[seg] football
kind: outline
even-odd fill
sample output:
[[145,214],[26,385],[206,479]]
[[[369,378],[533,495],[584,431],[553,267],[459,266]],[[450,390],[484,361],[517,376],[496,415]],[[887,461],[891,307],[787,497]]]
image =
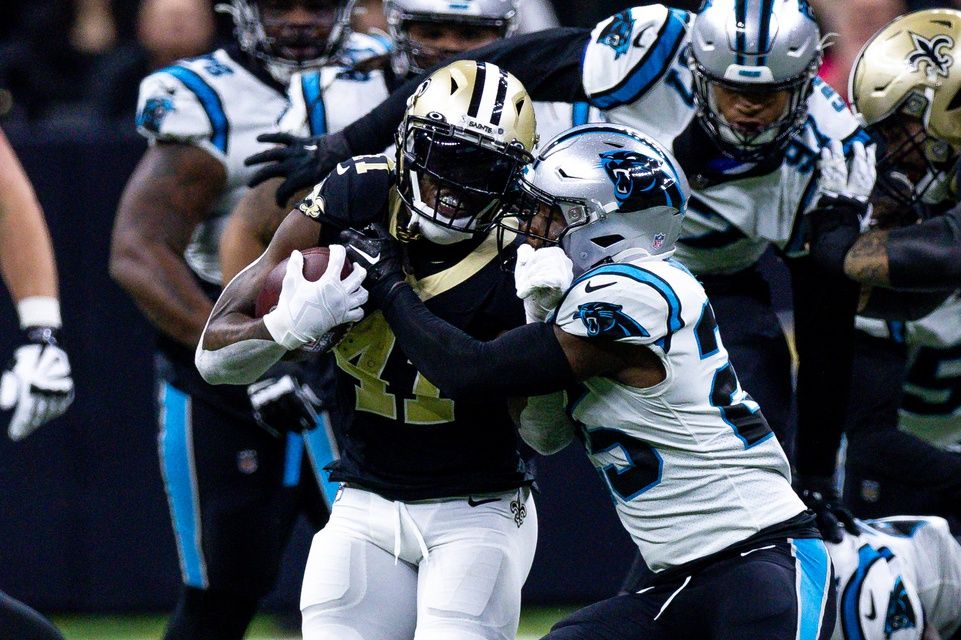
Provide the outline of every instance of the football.
[[[288,262],[287,258],[275,266],[267,276],[255,302],[255,316],[259,318],[273,310],[278,303]],[[310,281],[316,281],[320,279],[327,269],[330,254],[328,247],[313,247],[301,251],[304,257],[303,276]],[[303,346],[300,351],[317,352],[327,351],[337,344],[353,324],[349,323],[337,327],[313,343]],[[345,262],[341,272],[342,279],[349,275],[353,268],[348,258]]]

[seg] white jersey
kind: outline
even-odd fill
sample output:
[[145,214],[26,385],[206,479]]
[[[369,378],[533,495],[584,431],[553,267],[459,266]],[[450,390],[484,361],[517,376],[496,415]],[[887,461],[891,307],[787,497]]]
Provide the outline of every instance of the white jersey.
[[644,345],[660,357],[667,379],[647,390],[626,386],[606,377],[589,378],[583,385],[583,396],[572,400],[571,415],[583,428],[589,457],[607,483],[623,526],[630,533],[651,569],[657,572],[719,552],[763,530],[800,514],[806,508],[791,488],[789,463],[754,401],[741,388],[718,333],[714,315],[703,288],[678,261],[647,258],[599,266],[578,278],[558,307],[555,323],[571,335]]
[[814,207],[817,188],[815,171],[820,151],[832,139],[844,140],[846,152],[854,140],[869,141],[841,97],[818,78],[808,102],[809,115],[805,126],[788,143],[781,162],[759,164],[741,163],[722,155],[714,159],[703,157],[708,150],[699,146],[689,152],[675,146],[675,140],[696,124],[693,76],[686,64],[684,52],[690,43],[689,28],[695,16],[688,12],[659,5],[630,8],[599,24],[593,32],[583,60],[583,86],[593,105],[605,109],[608,121],[635,127],[672,149],[686,171],[693,190],[675,256],[696,273],[732,273],[753,265],[771,243],[789,255],[804,254],[806,227],[802,214]]
[[895,322],[857,317],[857,328],[876,337],[888,338],[907,344],[909,356],[903,397],[900,409],[900,429],[943,449],[961,450],[961,292],[955,292],[931,314],[917,321],[909,322]]
[[838,582],[838,622],[831,640],[920,640],[926,623],[936,629],[942,638],[950,638],[961,625],[961,546],[951,533],[945,519],[934,517],[900,516],[861,522],[862,534],[856,536],[846,533],[840,544],[827,543]]
[[[193,271],[204,281],[220,285],[219,241],[228,216],[247,188],[246,184],[259,167],[244,167],[245,158],[271,147],[256,140],[258,135],[277,131],[278,123],[288,108],[287,96],[270,81],[257,76],[238,59],[244,54],[237,53],[235,58],[226,50],[220,49],[207,55],[183,60],[149,75],[141,83],[138,105],[137,128],[153,145],[156,141],[190,144],[204,149],[223,164],[226,174],[226,185],[211,215],[196,228],[185,252],[185,259]],[[353,33],[345,48],[352,60],[386,51],[384,45],[374,38]]]

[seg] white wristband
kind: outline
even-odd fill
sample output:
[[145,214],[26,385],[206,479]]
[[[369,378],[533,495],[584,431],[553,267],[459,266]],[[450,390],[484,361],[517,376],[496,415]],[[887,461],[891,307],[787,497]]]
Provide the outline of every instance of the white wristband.
[[17,304],[17,308],[21,328],[39,326],[60,328],[62,324],[59,300],[53,297],[45,296],[32,296],[20,300]]

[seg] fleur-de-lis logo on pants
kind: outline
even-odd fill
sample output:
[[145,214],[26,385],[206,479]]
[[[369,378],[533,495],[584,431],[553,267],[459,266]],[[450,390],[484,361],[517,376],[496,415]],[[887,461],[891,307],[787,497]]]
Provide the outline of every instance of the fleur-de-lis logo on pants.
[[514,499],[510,504],[511,511],[514,515],[514,521],[519,529],[527,515],[527,511],[525,505],[518,499]]
[[912,32],[910,34],[915,48],[908,56],[908,62],[912,70],[919,70],[922,63],[927,63],[927,73],[936,72],[939,76],[948,77],[948,72],[954,61],[953,57],[944,51],[954,49],[954,39],[942,33],[929,39]]

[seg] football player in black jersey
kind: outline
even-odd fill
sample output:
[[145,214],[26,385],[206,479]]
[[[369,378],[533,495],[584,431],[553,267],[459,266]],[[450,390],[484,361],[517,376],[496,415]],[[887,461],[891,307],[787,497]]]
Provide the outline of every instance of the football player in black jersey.
[[[532,563],[538,521],[528,488],[531,479],[517,450],[517,434],[504,401],[481,398],[456,401],[447,398],[404,357],[382,314],[358,309],[367,298],[360,266],[343,281],[339,276],[345,255],[343,247],[332,243],[343,229],[381,222],[403,243],[416,292],[432,311],[479,340],[524,323],[524,307],[516,295],[512,276],[501,268],[507,255],[487,227],[528,161],[537,138],[530,96],[517,79],[492,64],[464,61],[439,70],[420,86],[397,133],[397,168],[387,156],[361,156],[342,163],[282,222],[264,255],[230,283],[212,311],[195,361],[208,382],[248,383],[288,352],[318,338],[345,321],[357,322],[336,347],[340,401],[352,413],[337,438],[342,458],[330,467],[332,479],[344,484],[327,526],[316,535],[306,570],[301,601],[306,639],[356,637],[371,639],[472,637],[513,638],[519,620],[521,588]],[[278,307],[261,318],[253,318],[253,304],[268,272],[290,255]],[[301,272],[302,249],[318,245],[331,246],[330,265],[319,282],[307,281]]]

